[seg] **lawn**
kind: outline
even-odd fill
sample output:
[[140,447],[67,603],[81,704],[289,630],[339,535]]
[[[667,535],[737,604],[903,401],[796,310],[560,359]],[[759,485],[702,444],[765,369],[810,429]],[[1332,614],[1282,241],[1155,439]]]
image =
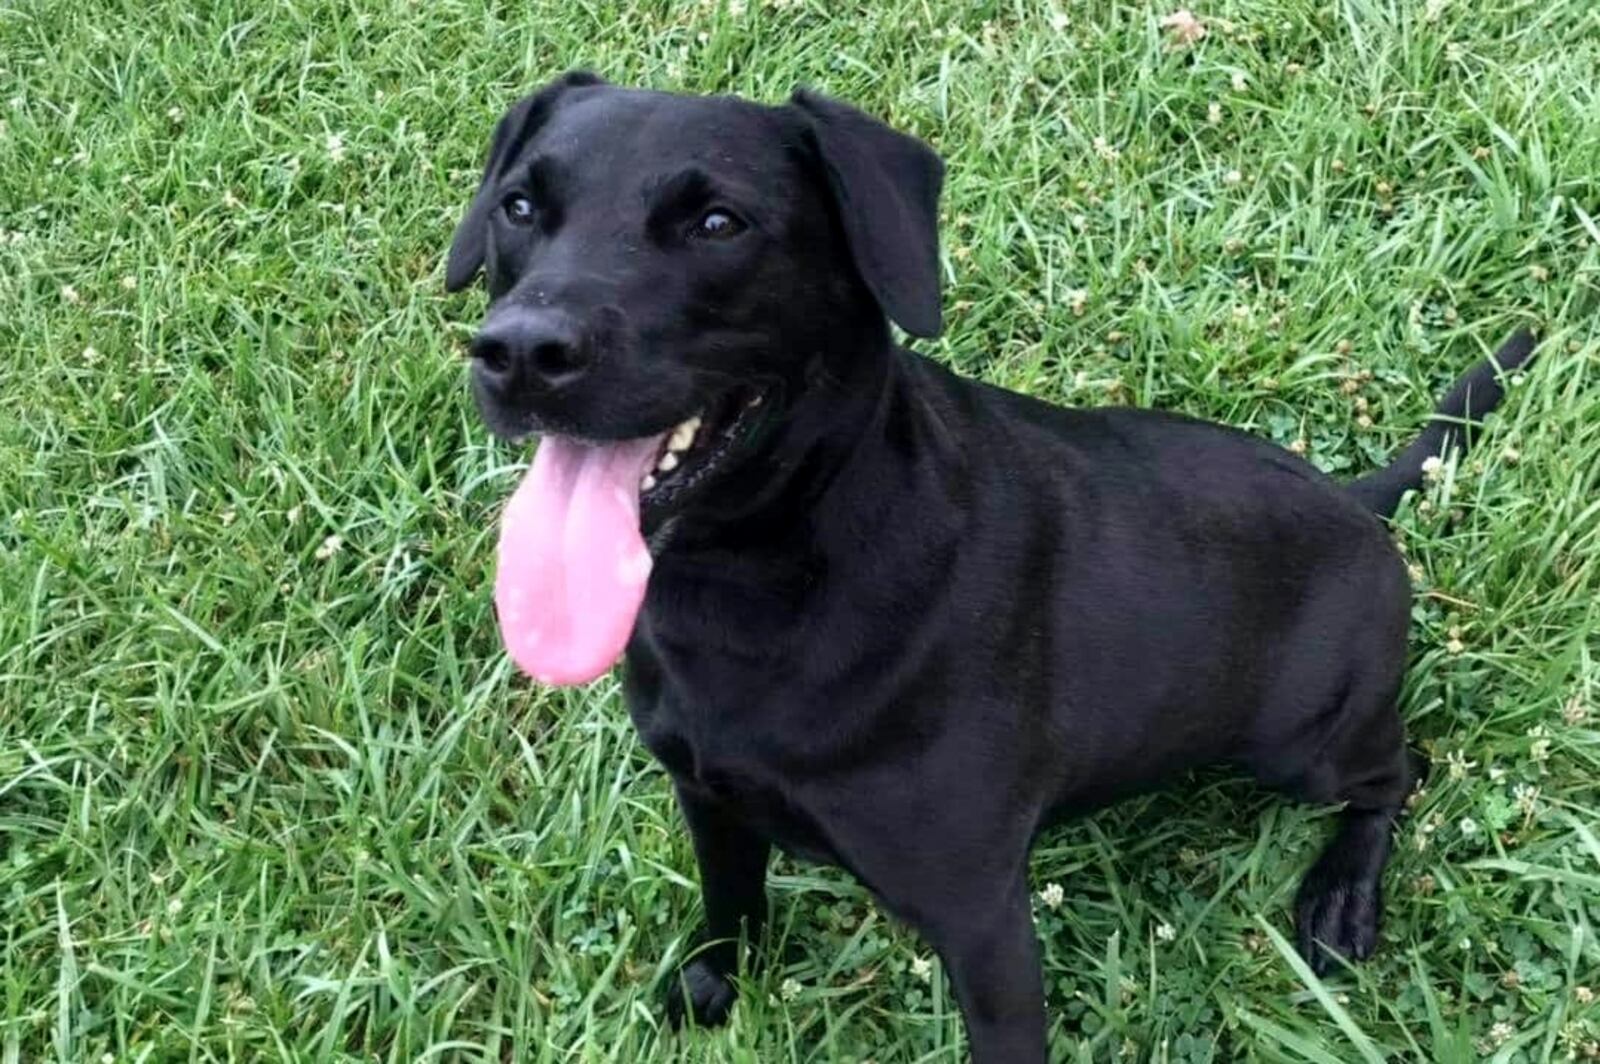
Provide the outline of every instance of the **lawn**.
[[774,940],[726,1031],[672,1036],[660,1024],[655,985],[697,920],[693,861],[664,777],[636,744],[612,678],[575,692],[542,691],[514,675],[499,649],[488,597],[495,511],[528,454],[489,442],[466,398],[461,346],[484,298],[442,293],[442,255],[500,109],[556,71],[583,64],[626,83],[781,100],[798,81],[847,97],[932,141],[946,157],[947,335],[926,349],[973,375],[1065,403],[1161,406],[1248,427],[1343,475],[1372,467],[1409,438],[1447,381],[1523,322],[1546,337],[1478,451],[1446,470],[1395,522],[1418,588],[1404,713],[1435,764],[1398,841],[1382,952],[1364,966],[1316,983],[1288,951],[1292,890],[1330,825],[1330,810],[1284,805],[1220,773],[1049,832],[1033,862],[1055,1052],[1064,1061],[1539,1061],[1600,1058],[1600,329],[1600,9],[1589,0],[1196,0],[1205,39],[1176,48],[1158,24],[1171,8],[1101,0],[986,2],[319,2],[0,3],[0,1060],[961,1061],[961,1025],[936,961],[844,874],[780,860],[773,868]]

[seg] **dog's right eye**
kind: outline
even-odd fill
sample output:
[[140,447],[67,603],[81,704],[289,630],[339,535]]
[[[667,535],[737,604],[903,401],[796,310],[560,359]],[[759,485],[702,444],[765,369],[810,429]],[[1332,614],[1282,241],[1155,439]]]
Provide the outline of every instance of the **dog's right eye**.
[[746,225],[729,211],[722,209],[712,209],[704,214],[695,224],[689,234],[695,238],[717,240],[733,237],[744,231]]
[[527,196],[520,194],[514,194],[507,197],[503,202],[502,207],[506,217],[513,225],[526,226],[533,224],[535,213],[533,202]]

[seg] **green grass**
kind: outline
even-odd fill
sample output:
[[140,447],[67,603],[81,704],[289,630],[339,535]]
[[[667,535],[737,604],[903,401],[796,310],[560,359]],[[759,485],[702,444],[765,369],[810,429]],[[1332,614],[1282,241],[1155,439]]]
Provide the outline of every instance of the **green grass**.
[[776,943],[725,1032],[670,1036],[660,1028],[653,986],[697,920],[693,865],[665,780],[634,741],[613,680],[573,694],[532,689],[503,660],[488,608],[493,513],[525,456],[489,443],[469,408],[458,351],[483,299],[443,296],[441,256],[499,109],[563,67],[586,64],[619,81],[780,99],[799,81],[848,97],[933,141],[947,157],[948,334],[930,350],[971,374],[1067,403],[1158,405],[1249,427],[1342,474],[1370,467],[1412,435],[1439,388],[1521,322],[1549,337],[1482,446],[1397,521],[1419,585],[1405,713],[1436,767],[1399,839],[1381,955],[1317,984],[1286,948],[1292,890],[1329,826],[1328,811],[1285,805],[1217,775],[1050,832],[1035,855],[1036,887],[1060,883],[1065,901],[1037,906],[1058,1059],[1539,1061],[1600,1054],[1600,908],[1600,517],[1600,10],[1588,0],[1199,0],[1211,34],[1188,51],[1165,48],[1157,8],[1117,2],[831,4],[403,1],[363,3],[0,3],[0,1061],[90,1060],[960,1061],[960,1020],[928,951],[841,873],[778,862],[771,880]]

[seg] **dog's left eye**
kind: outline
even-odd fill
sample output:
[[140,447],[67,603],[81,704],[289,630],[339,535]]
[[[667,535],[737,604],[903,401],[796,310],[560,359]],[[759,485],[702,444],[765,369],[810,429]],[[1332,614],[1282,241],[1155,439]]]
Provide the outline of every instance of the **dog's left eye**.
[[507,218],[512,224],[522,226],[531,225],[534,219],[535,211],[533,203],[527,196],[519,194],[513,194],[503,201],[502,207]]
[[736,235],[744,231],[746,225],[729,211],[722,209],[714,209],[705,213],[695,224],[691,232],[694,237],[704,239],[725,239]]

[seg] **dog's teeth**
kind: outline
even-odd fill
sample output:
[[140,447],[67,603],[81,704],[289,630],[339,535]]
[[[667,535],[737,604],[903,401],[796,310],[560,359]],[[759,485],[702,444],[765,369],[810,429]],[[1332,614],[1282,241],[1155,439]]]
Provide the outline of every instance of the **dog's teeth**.
[[694,416],[675,427],[668,441],[668,452],[687,450],[692,444],[696,433],[700,427],[702,422],[700,416]]
[[653,474],[646,474],[641,481],[641,490],[648,491],[654,488],[657,484],[657,480]]
[[661,456],[657,464],[657,470],[661,472],[670,472],[678,467],[679,461],[677,454],[670,450]]
[[758,407],[763,402],[763,395],[757,394],[747,402],[746,407],[751,408]]

